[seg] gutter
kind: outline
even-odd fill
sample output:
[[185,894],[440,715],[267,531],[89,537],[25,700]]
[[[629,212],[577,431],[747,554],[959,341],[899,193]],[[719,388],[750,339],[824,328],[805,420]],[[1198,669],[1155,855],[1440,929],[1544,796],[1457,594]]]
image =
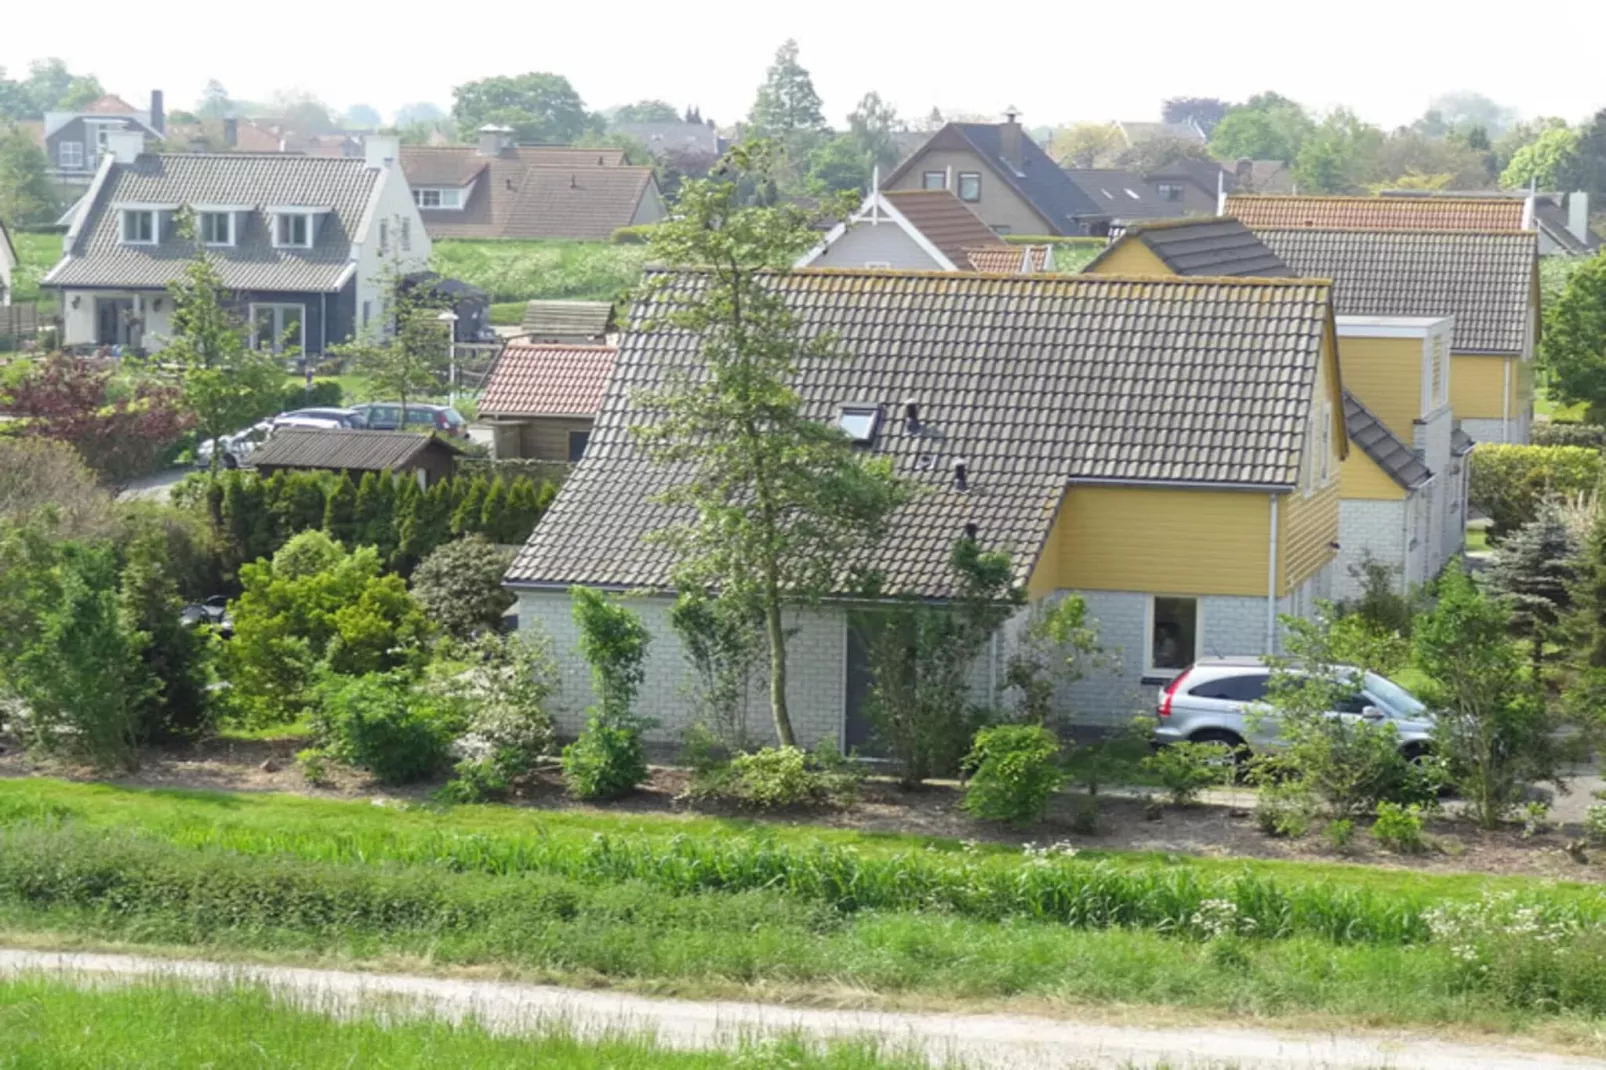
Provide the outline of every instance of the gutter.
[[1268,495],[1270,502],[1270,514],[1268,548],[1268,576],[1266,638],[1266,653],[1270,655],[1275,653],[1277,614],[1278,545],[1279,533],[1279,495],[1274,493]]
[[1084,478],[1077,477],[1066,480],[1067,486],[1112,486],[1166,489],[1245,491],[1259,493],[1286,493],[1296,489],[1295,484],[1210,482],[1175,480],[1150,480],[1107,478]]

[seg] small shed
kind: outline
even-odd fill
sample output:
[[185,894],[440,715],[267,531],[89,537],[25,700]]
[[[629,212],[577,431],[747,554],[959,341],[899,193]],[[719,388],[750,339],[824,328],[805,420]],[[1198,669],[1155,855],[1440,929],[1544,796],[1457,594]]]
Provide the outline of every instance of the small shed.
[[478,404],[480,419],[493,427],[495,455],[500,459],[519,458],[575,463],[583,456],[618,353],[614,346],[533,344],[520,342],[507,344],[491,373]]
[[268,476],[282,470],[321,470],[339,472],[358,477],[367,472],[413,473],[422,488],[452,475],[460,449],[437,436],[398,431],[293,428],[287,427],[276,430],[267,442],[252,453],[251,461],[261,475]]
[[521,338],[530,342],[581,345],[602,343],[616,330],[614,308],[610,302],[531,300],[527,304],[520,332]]

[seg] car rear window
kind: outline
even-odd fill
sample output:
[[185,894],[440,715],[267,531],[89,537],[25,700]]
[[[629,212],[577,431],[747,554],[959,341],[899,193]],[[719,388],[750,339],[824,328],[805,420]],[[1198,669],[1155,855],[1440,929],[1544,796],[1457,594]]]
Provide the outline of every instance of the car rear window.
[[1265,698],[1269,678],[1262,674],[1243,674],[1214,679],[1197,685],[1190,689],[1189,694],[1194,697],[1239,702],[1256,702]]
[[435,411],[428,409],[417,409],[409,407],[406,421],[410,424],[434,426],[437,420]]

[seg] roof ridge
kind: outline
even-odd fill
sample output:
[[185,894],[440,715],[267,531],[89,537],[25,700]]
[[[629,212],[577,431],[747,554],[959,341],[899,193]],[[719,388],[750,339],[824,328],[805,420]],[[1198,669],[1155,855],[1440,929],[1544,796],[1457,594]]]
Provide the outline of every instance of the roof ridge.
[[[1091,287],[1106,284],[1153,284],[1173,286],[1188,286],[1206,284],[1245,286],[1288,287],[1301,285],[1331,287],[1334,280],[1322,277],[1203,276],[1090,274],[1083,272],[1003,276],[976,271],[900,270],[853,267],[809,267],[764,272],[771,275],[817,275],[925,278],[943,280],[979,279],[991,281],[1032,282],[1053,280]],[[681,269],[658,267],[649,270],[670,273],[679,272],[706,273],[707,269],[693,268]]]
[[1457,197],[1360,195],[1352,194],[1290,194],[1234,193],[1228,192],[1228,199],[1260,200],[1265,201],[1287,201],[1291,200],[1316,201],[1434,203],[1450,204],[1461,206],[1471,202],[1483,201],[1493,204],[1508,204],[1520,198],[1513,196],[1494,195]]
[[1400,235],[1453,235],[1473,237],[1492,237],[1517,238],[1537,235],[1537,229],[1522,230],[1500,229],[1366,227],[1316,226],[1288,224],[1282,225],[1260,225],[1244,223],[1247,228],[1256,233],[1269,231],[1284,232],[1341,233],[1366,233]]
[[1241,223],[1236,217],[1221,215],[1211,216],[1187,216],[1164,219],[1144,220],[1127,224],[1123,231],[1123,236],[1147,231],[1185,227],[1189,226],[1228,223]]

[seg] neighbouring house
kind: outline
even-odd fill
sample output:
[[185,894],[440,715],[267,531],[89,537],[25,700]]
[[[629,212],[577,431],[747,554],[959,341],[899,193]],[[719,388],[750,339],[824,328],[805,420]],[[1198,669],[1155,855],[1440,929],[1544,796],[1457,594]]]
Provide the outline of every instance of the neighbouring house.
[[[72,212],[61,258],[40,284],[59,293],[66,346],[117,345],[155,351],[165,343],[173,305],[166,287],[180,276],[200,242],[218,269],[254,345],[320,355],[364,329],[384,322],[386,299],[382,275],[393,266],[406,273],[426,266],[432,247],[396,158],[396,138],[370,137],[365,159],[303,157],[289,154],[147,154],[138,131],[116,133],[88,191]],[[181,209],[195,214],[195,238],[179,235],[175,221]]]
[[902,270],[977,271],[1008,273],[1053,270],[1052,248],[1047,245],[1012,245],[1001,240],[974,211],[947,190],[873,190],[848,220],[838,224],[812,249],[797,260],[795,267],[885,268]]
[[533,343],[580,345],[603,343],[616,330],[614,306],[610,302],[590,301],[532,300],[527,303],[518,336],[521,340]]
[[1524,200],[1505,198],[1401,198],[1346,196],[1267,195],[1231,193],[1225,197],[1222,214],[1237,218],[1252,229],[1305,227],[1323,229],[1501,231],[1532,230],[1531,207]]
[[493,428],[493,451],[497,458],[519,458],[575,463],[583,456],[615,362],[617,348],[609,345],[566,345],[513,342],[504,347],[478,402],[479,419]]
[[138,133],[145,148],[154,148],[167,136],[162,90],[152,90],[148,110],[140,110],[114,94],[102,96],[81,111],[45,113],[42,131],[43,147],[50,162],[52,177],[63,184],[81,186],[92,180],[109,148],[109,137],[120,132]]
[[508,127],[482,126],[477,144],[464,146],[403,146],[400,161],[427,229],[433,239],[605,240],[622,227],[656,222],[665,216],[665,206],[651,167],[626,166],[622,149],[514,144]]
[[1230,169],[1210,159],[1180,158],[1162,168],[1147,172],[1143,176],[1161,201],[1182,206],[1181,214],[1213,216],[1223,214],[1219,196],[1224,192],[1263,193],[1287,193],[1293,190],[1292,170],[1284,161],[1241,158]]
[[1068,168],[1064,171],[1070,179],[1091,200],[1103,209],[1112,225],[1122,225],[1134,221],[1177,217],[1184,214],[1184,207],[1176,201],[1160,197],[1142,177],[1131,171],[1115,168]]
[[1146,143],[1163,140],[1174,140],[1201,147],[1208,143],[1208,136],[1192,117],[1179,122],[1125,121],[1116,120],[1111,123],[1121,138],[1123,148],[1133,148]]
[[490,322],[490,301],[488,292],[482,288],[461,280],[444,277],[433,271],[413,272],[406,277],[407,284],[425,291],[432,300],[432,305],[452,314],[452,341],[460,343],[495,342],[496,334]]
[[285,470],[319,470],[341,473],[357,478],[369,472],[410,475],[424,488],[453,475],[460,448],[437,436],[401,431],[296,428],[286,427],[274,431],[265,444],[254,450],[250,462],[264,478]]
[[0,306],[11,305],[13,294],[13,275],[19,259],[4,220],[0,218]]
[[[1339,553],[1332,591],[1342,599],[1361,593],[1356,568],[1369,558],[1393,569],[1403,589],[1436,577],[1446,560],[1464,549],[1466,467],[1450,444],[1455,426],[1450,403],[1451,318],[1337,316],[1336,320],[1347,432],[1353,445],[1341,472]],[[1083,270],[1095,274],[1213,277],[1286,277],[1294,274],[1287,264],[1240,221],[1225,218],[1157,222],[1132,228]]]
[[1110,220],[1107,210],[1087,196],[1022,128],[1013,110],[1002,124],[948,123],[928,139],[923,146],[897,166],[880,187],[885,191],[948,190],[970,207],[995,233],[1058,236],[1106,233]]
[[[794,383],[812,417],[838,426],[922,489],[895,517],[874,561],[887,589],[941,602],[954,596],[950,550],[960,537],[1011,557],[1015,578],[1035,603],[1079,591],[1115,665],[1067,690],[1061,711],[1086,722],[1123,723],[1152,701],[1153,689],[1208,652],[1258,654],[1279,646],[1279,614],[1305,615],[1330,592],[1338,524],[1338,474],[1346,451],[1330,288],[1326,281],[1007,276],[837,269],[772,276],[806,333],[835,332],[845,359],[804,362]],[[556,715],[561,731],[577,731],[591,692],[570,612],[568,590],[574,583],[627,593],[653,635],[639,707],[660,739],[675,739],[698,715],[689,667],[668,618],[673,555],[648,536],[682,515],[659,500],[678,470],[651,462],[631,430],[657,416],[640,407],[639,387],[698,364],[696,341],[677,328],[626,330],[588,449],[507,573],[523,627],[545,630],[555,642],[567,706]],[[801,744],[850,747],[869,740],[867,662],[861,637],[850,627],[844,593],[788,615],[789,703]],[[1019,617],[974,668],[974,698],[993,703]],[[705,277],[690,271],[661,279],[659,300],[693,300]],[[771,737],[767,706],[755,685],[746,726],[756,739]]]
[[1256,235],[1298,275],[1333,279],[1336,312],[1349,316],[1453,317],[1450,399],[1455,418],[1474,441],[1524,444],[1529,438],[1534,402],[1533,358],[1540,327],[1537,238],[1533,231],[1408,230],[1320,229],[1301,225],[1287,228],[1250,225]]
[[1539,255],[1592,256],[1600,250],[1601,238],[1590,227],[1590,197],[1587,191],[1539,193],[1524,191],[1448,191],[1384,190],[1380,195],[1387,198],[1486,199],[1531,200],[1528,216],[1514,229],[1537,229],[1539,238]]
[[672,159],[690,157],[703,157],[711,161],[718,158],[729,145],[719,136],[715,127],[705,123],[675,121],[671,122],[631,122],[610,124],[613,131],[642,144],[655,159]]

